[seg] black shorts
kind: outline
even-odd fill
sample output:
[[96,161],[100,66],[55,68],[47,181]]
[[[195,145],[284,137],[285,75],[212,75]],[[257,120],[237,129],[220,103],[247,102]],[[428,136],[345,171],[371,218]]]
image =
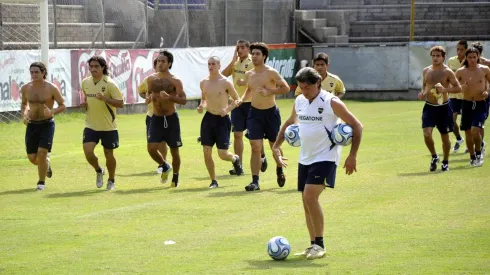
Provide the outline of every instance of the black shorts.
[[27,125],[25,136],[25,142],[26,150],[27,154],[33,154],[38,152],[38,148],[43,148],[48,149],[48,152],[52,152],[51,151],[55,129],[55,123],[53,118],[48,119],[40,121],[30,121]]
[[180,128],[180,124],[178,115],[175,111],[175,113],[169,116],[158,116],[154,114],[151,118],[150,124],[150,128],[148,138],[148,143],[160,143],[164,141],[167,143],[170,148],[177,148],[182,146],[181,133]]
[[227,115],[223,117],[206,112],[202,120],[200,131],[201,141],[202,146],[212,146],[216,143],[217,148],[220,149],[227,150],[230,144],[231,122],[230,117]]
[[306,184],[322,184],[330,188],[334,188],[335,184],[337,166],[335,162],[327,161],[322,161],[306,165],[298,164],[298,191],[303,192]]
[[83,143],[89,143],[93,142],[97,144],[101,141],[102,146],[106,149],[110,150],[115,149],[119,147],[119,141],[118,132],[117,130],[105,131],[96,131],[92,129],[88,128],[85,128],[83,134]]
[[236,108],[231,111],[231,117],[232,131],[235,132],[242,132],[246,130],[247,128],[247,121],[251,106],[251,102],[245,102],[240,105],[240,106]]
[[453,132],[454,126],[453,116],[453,112],[451,108],[447,102],[442,105],[434,105],[426,103],[423,109],[422,120],[422,128],[432,128],[437,127],[437,128],[441,134],[446,134],[450,132]]
[[487,117],[488,109],[487,104],[485,100],[477,101],[472,101],[464,100],[463,103],[461,123],[460,129],[463,131],[469,130],[474,127],[482,128]]
[[248,117],[247,121],[248,137],[250,140],[267,139],[271,142],[275,142],[280,129],[281,123],[280,111],[276,106],[272,106],[274,107],[268,109],[262,110],[251,107]]
[[151,123],[151,117],[147,115],[145,120],[146,128],[146,134],[147,140],[150,133],[149,131]]
[[461,114],[463,100],[462,99],[450,98],[449,100],[449,104],[453,112],[454,113]]

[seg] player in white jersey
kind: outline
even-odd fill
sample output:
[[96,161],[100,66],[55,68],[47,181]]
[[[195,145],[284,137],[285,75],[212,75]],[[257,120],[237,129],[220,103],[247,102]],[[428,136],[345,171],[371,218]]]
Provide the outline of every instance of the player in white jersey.
[[303,93],[296,98],[290,118],[285,122],[280,131],[273,147],[273,153],[280,161],[283,166],[287,166],[279,150],[284,138],[285,129],[291,124],[298,123],[301,141],[300,155],[298,171],[298,191],[301,191],[307,227],[310,235],[311,246],[297,255],[305,255],[307,259],[314,259],[323,257],[325,253],[323,240],[324,224],[323,212],[318,199],[325,187],[335,188],[336,169],[340,159],[341,148],[332,143],[326,130],[330,131],[342,120],[353,128],[353,139],[349,155],[346,160],[344,166],[347,175],[352,174],[356,169],[356,158],[361,140],[363,126],[359,120],[351,113],[340,99],[327,91],[321,89],[321,75],[312,68],[302,68],[295,77]]

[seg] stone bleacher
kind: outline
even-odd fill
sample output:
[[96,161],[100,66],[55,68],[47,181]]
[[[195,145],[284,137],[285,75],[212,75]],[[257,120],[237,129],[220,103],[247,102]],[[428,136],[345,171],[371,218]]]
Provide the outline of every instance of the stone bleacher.
[[[311,0],[303,1],[302,10],[297,10],[295,16],[298,30],[303,34],[300,42],[313,42],[309,40],[321,43],[358,43],[381,42],[402,42],[409,41],[411,0]],[[417,0],[415,14],[415,40],[419,41],[452,40],[464,39],[469,40],[490,40],[490,1],[474,0],[435,0],[425,1]]]

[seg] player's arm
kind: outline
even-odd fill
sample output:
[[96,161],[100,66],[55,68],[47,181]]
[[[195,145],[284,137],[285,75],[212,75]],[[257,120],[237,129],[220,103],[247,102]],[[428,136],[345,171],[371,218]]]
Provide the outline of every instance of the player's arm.
[[23,85],[21,88],[21,112],[25,125],[28,121],[28,109],[29,111],[28,101],[26,95],[27,89],[25,86],[27,85]]
[[203,88],[204,80],[200,82],[201,96],[201,100],[200,105],[197,107],[197,111],[200,113],[202,113],[204,108],[206,108],[207,107],[206,94]]
[[330,104],[335,114],[342,120],[353,128],[353,138],[351,147],[349,155],[345,162],[344,168],[346,168],[346,174],[351,175],[356,169],[356,159],[362,136],[363,126],[359,120],[349,111],[345,105],[341,100],[337,98],[333,98]]
[[[488,67],[487,67],[483,69],[485,73],[485,78],[490,84],[490,68]],[[488,91],[484,91],[483,94],[483,96],[487,98],[489,97],[489,93]]]
[[105,96],[103,95],[101,100],[114,107],[119,108],[123,108],[124,106],[124,104],[122,94],[118,87],[113,83],[112,82],[109,86],[109,91],[110,97]]
[[268,91],[268,93],[276,95],[288,93],[290,90],[290,88],[288,84],[282,76],[275,70],[271,70],[272,76],[273,81],[276,83],[276,88],[266,88],[264,89]]
[[441,87],[436,86],[436,88],[439,92],[448,93],[460,93],[462,90],[462,88],[458,80],[457,79],[455,74],[451,69],[447,68],[446,71],[446,72],[448,75],[448,79],[450,84],[451,84],[449,88],[444,87],[440,88]]
[[233,68],[235,63],[238,59],[238,53],[237,51],[238,47],[235,47],[235,50],[233,58],[226,68],[222,70],[221,74],[222,74],[227,77],[228,77],[233,74]]
[[428,69],[427,67],[425,68],[424,69],[422,73],[422,86],[421,91],[418,95],[419,100],[420,99],[424,99],[424,98],[426,95],[426,85],[427,85],[425,77],[426,73]]
[[66,109],[66,107],[64,103],[64,99],[60,91],[56,86],[52,85],[52,89],[53,97],[56,102],[58,105],[58,107],[51,110],[52,115],[56,115],[57,114],[65,111]]
[[169,100],[173,102],[178,104],[185,105],[187,101],[185,92],[183,90],[183,86],[181,80],[177,79],[175,79],[175,83],[176,95],[169,95]]
[[293,105],[290,117],[287,119],[281,128],[275,141],[272,148],[273,153],[277,159],[281,162],[281,164],[285,167],[287,166],[281,153],[282,152],[280,148],[282,144],[284,141],[284,133],[288,126],[298,123],[298,119],[297,114],[295,110],[295,104],[293,104]]
[[241,100],[232,82],[228,80],[226,82],[226,88],[228,92],[229,96],[234,100],[228,106],[228,112],[232,110],[241,104]]
[[341,79],[339,79],[341,78],[337,79],[335,86],[335,94],[338,98],[342,98],[345,94],[345,87]]
[[140,97],[144,99],[145,99],[145,103],[147,104],[149,103],[148,99],[151,97],[149,97],[148,88],[148,77],[143,80],[143,81],[138,87],[138,92]]

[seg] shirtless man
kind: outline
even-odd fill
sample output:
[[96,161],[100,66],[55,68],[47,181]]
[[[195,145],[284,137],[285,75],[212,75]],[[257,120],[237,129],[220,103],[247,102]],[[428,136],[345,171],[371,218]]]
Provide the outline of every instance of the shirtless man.
[[418,94],[419,99],[425,99],[426,102],[423,109],[422,120],[422,126],[425,143],[432,156],[430,167],[431,173],[437,169],[437,164],[440,160],[436,152],[432,136],[433,128],[436,126],[440,133],[443,145],[443,153],[444,157],[441,168],[443,172],[449,170],[448,161],[451,144],[448,133],[453,132],[453,116],[452,111],[448,104],[448,93],[457,93],[461,92],[461,87],[454,74],[450,68],[444,65],[445,53],[445,49],[441,46],[436,46],[430,49],[430,54],[432,58],[432,65],[423,69],[423,84],[422,91]]
[[[208,59],[209,76],[200,82],[200,86],[202,93],[201,103],[196,110],[201,114],[206,107],[206,113],[203,118],[201,125],[200,133],[206,167],[211,178],[211,183],[209,188],[217,188],[218,184],[215,173],[214,164],[212,157],[212,148],[216,142],[218,150],[218,154],[221,159],[232,163],[234,167],[234,175],[242,175],[242,169],[241,160],[238,155],[234,155],[228,151],[230,143],[231,124],[231,120],[228,114],[231,110],[239,105],[240,101],[237,92],[233,86],[233,83],[220,73],[220,59],[214,56]],[[232,104],[228,104],[229,96],[233,99]]]
[[[482,65],[489,66],[490,68],[490,59],[485,58],[482,56],[483,52],[483,47],[482,43],[478,42],[475,42],[471,44],[471,46],[477,49],[479,53],[480,64]],[[482,129],[481,127],[482,143],[482,154],[484,154],[485,147],[485,143],[483,140],[485,134],[484,127],[485,129],[485,125],[483,125]],[[488,118],[490,110],[490,98],[487,98],[486,101],[487,105],[489,108],[488,110],[487,108],[486,118]],[[490,86],[490,85],[487,85],[487,90]],[[488,91],[490,92],[489,90],[486,91]]]
[[[39,179],[37,185],[37,190],[44,190],[45,186],[45,177],[51,178],[52,172],[48,155],[51,150],[52,146],[55,128],[54,115],[65,111],[64,100],[58,88],[54,85],[46,80],[47,70],[45,65],[40,62],[35,62],[30,65],[31,81],[21,87],[22,100],[21,107],[21,112],[24,122],[27,126],[26,130],[25,139],[26,151],[30,162],[37,166]],[[53,109],[55,100],[59,107]]]
[[[151,125],[148,137],[148,151],[150,155],[157,164],[162,167],[161,182],[166,183],[171,172],[173,171],[173,175],[171,183],[171,187],[178,187],[178,179],[181,161],[180,159],[179,148],[182,144],[179,118],[174,103],[185,105],[187,101],[181,80],[169,72],[173,63],[173,54],[166,50],[162,50],[157,57],[157,65],[159,72],[148,77],[148,93],[147,98],[151,98],[154,110],[151,119]],[[172,157],[172,166],[169,165],[158,151],[159,147],[162,142],[166,142],[170,149]]]
[[490,82],[490,71],[489,67],[479,64],[479,53],[476,48],[470,47],[466,52],[466,59],[464,63],[464,67],[459,69],[456,73],[456,76],[462,85],[463,91],[463,100],[461,130],[465,131],[466,139],[466,144],[470,154],[470,166],[483,166],[482,141],[482,129],[488,111],[488,107],[485,101],[488,97],[487,86],[487,81]]
[[[251,191],[260,190],[259,183],[259,175],[261,164],[261,150],[264,138],[268,139],[271,149],[275,141],[280,129],[281,121],[279,109],[276,106],[275,95],[288,93],[290,89],[287,83],[276,70],[265,64],[269,51],[268,46],[264,43],[253,43],[250,47],[252,55],[252,61],[254,65],[254,69],[247,72],[245,76],[245,80],[248,86],[241,100],[248,98],[251,93],[251,107],[247,122],[247,125],[252,152],[251,157],[252,182],[244,188],[247,191]],[[277,182],[280,187],[283,187],[286,181],[281,162],[275,156],[276,166]]]

